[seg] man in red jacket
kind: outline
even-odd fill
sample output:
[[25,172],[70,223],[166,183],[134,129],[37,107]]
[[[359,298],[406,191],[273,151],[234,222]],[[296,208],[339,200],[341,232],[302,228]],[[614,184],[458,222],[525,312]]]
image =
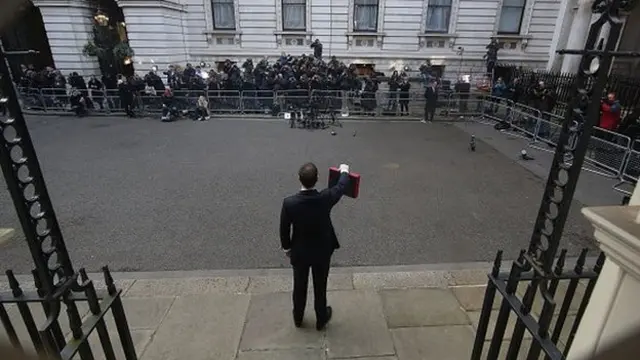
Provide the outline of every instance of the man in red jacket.
[[621,108],[620,104],[616,99],[615,93],[611,92],[606,96],[608,97],[601,102],[601,116],[599,124],[599,127],[611,131],[615,131],[620,123],[621,113]]

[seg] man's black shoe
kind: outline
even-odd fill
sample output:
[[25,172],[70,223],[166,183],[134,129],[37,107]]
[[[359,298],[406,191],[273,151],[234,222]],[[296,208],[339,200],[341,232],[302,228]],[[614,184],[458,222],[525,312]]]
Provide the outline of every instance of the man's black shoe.
[[302,325],[303,320],[303,316],[300,316],[299,318],[295,315],[295,311],[293,314],[294,323],[295,327],[300,328]]
[[327,306],[326,311],[325,321],[318,321],[316,324],[316,329],[319,331],[323,330],[331,319],[332,315],[332,308],[329,306]]

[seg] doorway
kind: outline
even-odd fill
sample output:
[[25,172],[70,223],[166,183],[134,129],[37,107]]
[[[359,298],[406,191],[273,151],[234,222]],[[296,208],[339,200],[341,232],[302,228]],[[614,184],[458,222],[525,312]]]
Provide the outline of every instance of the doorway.
[[19,10],[14,18],[14,22],[10,24],[2,34],[1,39],[5,51],[21,51],[34,50],[38,52],[37,54],[25,55],[9,56],[8,61],[15,78],[14,81],[18,82],[21,75],[20,65],[32,66],[37,71],[41,70],[48,66],[55,66],[40,9],[30,2],[26,2],[25,6]]

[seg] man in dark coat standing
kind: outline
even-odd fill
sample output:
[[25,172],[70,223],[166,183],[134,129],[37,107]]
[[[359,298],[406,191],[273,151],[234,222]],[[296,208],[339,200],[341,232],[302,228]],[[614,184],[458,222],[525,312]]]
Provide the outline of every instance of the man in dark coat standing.
[[437,105],[438,93],[436,80],[431,80],[425,91],[424,98],[425,96],[425,112],[424,119],[420,121],[424,123],[428,122],[432,122],[434,118]]
[[340,165],[341,174],[337,185],[319,192],[315,188],[318,178],[318,168],[312,163],[307,163],[300,168],[298,174],[302,188],[300,192],[284,199],[280,219],[280,231],[281,245],[286,254],[290,259],[294,274],[293,303],[293,319],[296,327],[302,326],[307,294],[309,271],[312,271],[314,294],[314,305],[316,316],[316,327],[318,331],[323,330],[331,318],[333,309],[327,305],[326,292],[331,257],[335,249],[340,247],[330,216],[333,206],[340,200],[349,182],[349,166],[344,164]]

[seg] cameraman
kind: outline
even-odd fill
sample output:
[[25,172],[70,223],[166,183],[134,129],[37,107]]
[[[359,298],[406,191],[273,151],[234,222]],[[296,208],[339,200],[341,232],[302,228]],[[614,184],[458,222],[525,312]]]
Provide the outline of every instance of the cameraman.
[[400,116],[409,116],[409,108],[408,106],[410,95],[409,91],[411,86],[409,82],[407,77],[404,77],[401,82],[399,86],[399,92],[400,112]]
[[[389,91],[388,98],[387,111],[391,112],[394,116],[396,114],[397,106],[397,101],[398,93],[397,93],[400,86],[400,79],[398,71],[393,71],[392,75],[388,82]],[[402,116],[402,109],[401,114]]]
[[75,112],[76,116],[81,117],[87,114],[87,109],[86,102],[85,98],[79,90],[74,88],[71,93],[70,99],[71,109]]
[[317,59],[321,60],[322,58],[323,46],[319,41],[319,39],[315,39],[315,40],[310,46],[314,51],[314,57]]
[[105,95],[104,92],[104,85],[97,79],[95,75],[92,75],[88,84],[89,89],[91,90],[90,94],[93,101],[98,104],[101,110],[104,110]]

